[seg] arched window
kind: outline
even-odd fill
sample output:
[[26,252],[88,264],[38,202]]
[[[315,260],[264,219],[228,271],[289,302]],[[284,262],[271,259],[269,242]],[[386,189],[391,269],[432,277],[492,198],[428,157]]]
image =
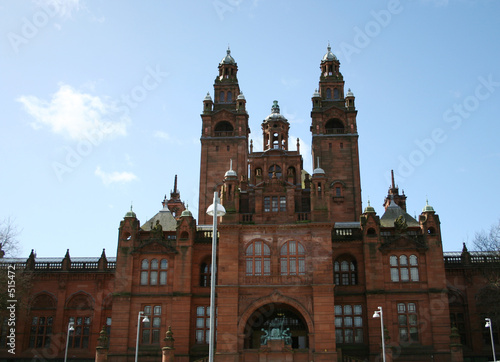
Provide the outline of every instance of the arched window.
[[220,91],[219,100],[221,103],[224,103],[225,99],[225,95],[224,91]]
[[334,88],[334,100],[339,100],[340,96],[339,98],[339,90],[336,88]]
[[335,261],[334,266],[334,270],[335,284],[344,286],[353,285],[357,285],[357,275],[356,260],[349,256],[341,256]]
[[51,343],[53,322],[56,311],[56,302],[54,298],[47,294],[41,294],[35,297],[31,305],[31,321],[29,347],[34,348],[49,348]]
[[325,127],[325,132],[328,134],[344,134],[344,123],[339,119],[331,119],[326,122]]
[[332,89],[328,88],[326,90],[326,99],[329,100],[332,98],[331,90]]
[[280,267],[281,275],[305,275],[305,250],[301,243],[296,241],[288,241],[281,246],[280,253]]
[[220,137],[232,136],[234,129],[231,123],[227,121],[222,121],[217,123],[214,130],[215,136]]
[[246,255],[246,276],[254,276],[271,275],[271,267],[270,250],[269,246],[265,243],[261,241],[254,241],[247,247],[245,255]]
[[210,287],[211,283],[211,265],[210,261],[207,260],[200,265],[200,286],[203,287]]
[[74,332],[69,337],[68,344],[68,348],[77,348],[86,349],[89,347],[90,333],[92,329],[92,323],[93,303],[89,295],[83,293],[79,293],[71,298],[66,307],[70,316],[68,322],[73,322]]
[[415,282],[419,281],[418,260],[417,255],[410,255],[408,263],[408,257],[405,255],[400,255],[399,257],[395,255],[390,255],[390,261],[391,281],[396,282],[408,282],[410,281]]
[[232,92],[230,91],[227,92],[227,97],[226,101],[227,103],[231,103],[232,101]]

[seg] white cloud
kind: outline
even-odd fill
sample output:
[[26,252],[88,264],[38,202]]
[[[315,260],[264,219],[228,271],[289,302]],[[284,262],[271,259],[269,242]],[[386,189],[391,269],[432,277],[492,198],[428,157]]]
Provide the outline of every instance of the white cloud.
[[171,136],[167,133],[163,131],[156,131],[154,135],[154,137],[162,139],[169,141],[173,140],[172,139]]
[[[97,139],[101,140],[107,138],[126,135],[126,127],[130,121],[126,114],[119,114],[116,103],[104,98],[81,92],[68,85],[61,84],[59,90],[53,94],[50,101],[43,100],[35,96],[21,96],[16,100],[23,104],[25,111],[35,119],[31,124],[34,129],[38,129],[44,127],[49,127],[52,132],[73,140]],[[111,118],[118,119],[111,122]]]
[[35,4],[45,9],[50,14],[55,14],[60,17],[66,19],[71,18],[73,13],[85,8],[81,0],[34,0]]
[[98,165],[94,173],[102,180],[103,184],[107,186],[113,183],[126,183],[137,180],[137,176],[130,172],[106,172],[102,170]]

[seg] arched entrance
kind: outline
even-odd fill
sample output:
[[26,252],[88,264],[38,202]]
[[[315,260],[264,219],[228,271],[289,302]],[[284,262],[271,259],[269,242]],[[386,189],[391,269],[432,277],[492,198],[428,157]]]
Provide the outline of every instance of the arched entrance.
[[269,338],[279,338],[282,332],[284,343],[293,349],[307,349],[309,346],[308,329],[307,324],[303,317],[297,309],[285,303],[270,303],[261,306],[253,312],[247,320],[244,331],[244,349],[258,349],[266,346]]

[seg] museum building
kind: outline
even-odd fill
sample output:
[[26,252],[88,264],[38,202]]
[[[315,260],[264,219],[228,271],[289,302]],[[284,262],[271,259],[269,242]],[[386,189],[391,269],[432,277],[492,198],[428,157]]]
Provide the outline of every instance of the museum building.
[[370,204],[362,210],[356,105],[353,92],[345,89],[339,61],[329,47],[320,64],[320,82],[312,97],[311,124],[313,175],[305,172],[298,139],[294,150],[289,149],[289,121],[281,114],[277,100],[272,103],[271,112],[261,123],[263,150],[253,150],[245,98],[237,80],[238,67],[229,50],[219,64],[213,92],[205,97],[201,117],[201,152],[198,219],[184,206],[175,177],[172,193],[163,199],[161,211],[142,224],[131,208],[119,224],[116,258],[108,258],[103,250],[100,258],[72,258],[68,251],[64,258],[37,258],[33,250],[27,259],[0,258],[3,270],[13,264],[26,281],[24,303],[18,304],[16,331],[16,355],[9,354],[8,316],[4,318],[0,339],[0,360],[63,360],[66,354],[69,361],[133,361],[137,352],[139,361],[207,361],[209,346],[213,217],[206,213],[216,192],[226,213],[217,219],[216,332],[215,361],[382,361],[382,353],[387,361],[486,361],[492,350],[488,332],[484,327],[484,318],[490,312],[478,297],[488,286],[484,270],[498,268],[498,260],[493,254],[468,252],[443,253],[439,216],[427,202],[418,218],[407,214],[405,194],[400,192],[393,177],[380,216]]

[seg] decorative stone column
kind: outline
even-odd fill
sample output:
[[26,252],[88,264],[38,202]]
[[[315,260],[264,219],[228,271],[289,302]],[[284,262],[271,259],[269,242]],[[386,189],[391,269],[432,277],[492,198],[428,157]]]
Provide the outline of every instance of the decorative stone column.
[[460,340],[460,336],[458,332],[458,328],[452,326],[451,331],[450,339],[451,361],[454,362],[463,362],[463,352],[462,345]]
[[163,341],[165,342],[165,347],[162,348],[162,362],[173,362],[174,360],[174,342],[173,333],[171,330],[171,325],[170,327],[169,325],[167,333],[166,331],[166,336]]
[[100,335],[98,339],[98,344],[96,348],[96,354],[95,361],[98,362],[106,362],[108,359],[108,343],[109,339],[106,330],[106,326],[104,325],[100,333]]

